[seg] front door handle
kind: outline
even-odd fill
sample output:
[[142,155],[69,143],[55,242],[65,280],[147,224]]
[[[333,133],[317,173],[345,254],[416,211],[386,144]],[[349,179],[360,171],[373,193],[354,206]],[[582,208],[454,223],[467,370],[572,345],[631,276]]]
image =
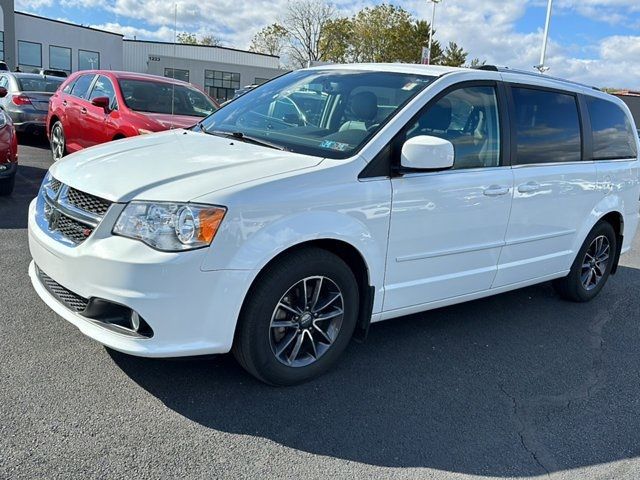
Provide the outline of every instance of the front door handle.
[[85,114],[87,114],[87,109],[84,107],[83,107],[80,112],[84,115]]
[[509,193],[510,192],[510,188],[508,186],[492,185],[489,187],[483,192],[485,196],[492,196],[492,197],[505,195]]
[[521,185],[518,188],[518,192],[521,193],[530,193],[538,191],[540,188],[540,184],[537,183],[532,181]]
[[68,104],[68,103],[65,99],[62,103],[62,105],[66,107]]

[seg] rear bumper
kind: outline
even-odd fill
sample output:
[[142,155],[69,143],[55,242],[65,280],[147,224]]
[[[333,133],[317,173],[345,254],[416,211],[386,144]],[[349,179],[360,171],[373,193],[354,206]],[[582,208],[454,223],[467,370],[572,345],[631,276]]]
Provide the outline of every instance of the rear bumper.
[[21,111],[13,111],[9,110],[7,112],[11,118],[16,131],[21,132],[21,133],[30,130],[45,130],[47,111],[42,112],[38,111],[29,112]]
[[[36,222],[35,200],[29,210],[29,246],[33,260],[29,268],[29,274],[35,291],[52,310],[93,339],[115,350],[143,357],[174,357],[228,352],[232,346],[236,323],[245,294],[254,275],[253,271],[201,271],[205,250],[175,254],[169,254],[156,251],[139,242],[105,233],[98,228],[90,238],[76,247],[70,247],[58,242],[45,233]],[[100,299],[129,308],[139,314],[154,332],[151,338],[144,338],[109,328],[69,307],[60,296],[56,297],[44,284],[35,266],[57,283],[80,297],[90,300]]]

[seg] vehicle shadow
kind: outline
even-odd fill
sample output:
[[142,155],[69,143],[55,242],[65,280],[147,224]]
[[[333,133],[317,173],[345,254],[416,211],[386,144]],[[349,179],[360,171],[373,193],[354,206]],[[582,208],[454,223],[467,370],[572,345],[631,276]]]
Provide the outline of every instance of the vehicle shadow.
[[19,145],[29,146],[32,147],[49,150],[50,146],[48,139],[45,133],[37,134],[27,133],[18,134],[18,141]]
[[142,359],[110,351],[112,359],[132,379],[174,411],[206,427],[220,431],[266,438],[288,447],[315,454],[386,467],[427,467],[445,471],[507,477],[537,475],[609,462],[640,455],[640,383],[637,378],[640,304],[636,294],[640,286],[640,270],[623,266],[598,298],[588,305],[563,302],[547,284],[372,326],[367,343],[352,343],[337,368],[317,380],[297,387],[277,388],[265,386],[243,372],[230,355],[180,360]]
[[28,216],[28,209],[30,201],[37,196],[41,182],[47,171],[45,168],[40,168],[31,166],[19,165],[15,182],[15,188],[13,193],[7,197],[0,196],[0,229],[20,229],[27,228]]

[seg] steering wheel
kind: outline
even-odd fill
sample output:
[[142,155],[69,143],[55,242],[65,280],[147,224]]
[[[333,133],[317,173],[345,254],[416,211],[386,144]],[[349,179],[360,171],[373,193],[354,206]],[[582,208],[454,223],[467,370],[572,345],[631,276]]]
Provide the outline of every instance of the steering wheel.
[[310,125],[310,124],[306,118],[306,116],[304,112],[303,111],[294,100],[287,96],[288,97],[282,97],[281,100],[287,100],[294,108],[299,117],[299,119],[303,121],[303,126],[307,126]]

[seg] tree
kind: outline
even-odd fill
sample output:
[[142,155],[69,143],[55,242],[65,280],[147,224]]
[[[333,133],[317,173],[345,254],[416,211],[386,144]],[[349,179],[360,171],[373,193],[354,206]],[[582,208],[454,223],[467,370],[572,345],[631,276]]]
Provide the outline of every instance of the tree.
[[324,34],[321,39],[322,60],[337,63],[348,63],[351,59],[351,47],[353,43],[353,25],[350,19],[345,17],[335,18],[326,23]]
[[222,41],[217,37],[211,34],[203,35],[200,39],[193,33],[184,32],[180,33],[176,36],[177,43],[193,45],[220,46],[222,45]]
[[249,50],[254,52],[272,55],[281,56],[284,50],[288,37],[288,32],[283,26],[277,23],[275,23],[263,28],[257,33],[253,37]]
[[464,51],[462,47],[460,47],[454,42],[449,42],[449,43],[444,52],[441,64],[447,66],[460,67],[465,64],[468,53]]
[[[413,30],[414,30],[412,38],[416,40],[416,54],[415,63],[420,63],[422,59],[422,47],[428,47],[430,33],[430,24],[423,20],[418,20],[414,23]],[[443,52],[439,41],[434,38],[432,42],[430,60],[430,64],[437,65],[442,61]],[[435,30],[433,34],[435,37]]]
[[300,0],[289,2],[282,25],[287,32],[287,51],[290,62],[295,67],[307,67],[311,62],[321,60],[323,56],[322,47],[327,45],[322,40],[327,25],[335,14],[334,8],[322,0]]
[[486,64],[486,60],[479,61],[481,60],[479,58],[475,58],[469,63],[468,67],[471,68],[476,68],[480,66],[482,66]]

